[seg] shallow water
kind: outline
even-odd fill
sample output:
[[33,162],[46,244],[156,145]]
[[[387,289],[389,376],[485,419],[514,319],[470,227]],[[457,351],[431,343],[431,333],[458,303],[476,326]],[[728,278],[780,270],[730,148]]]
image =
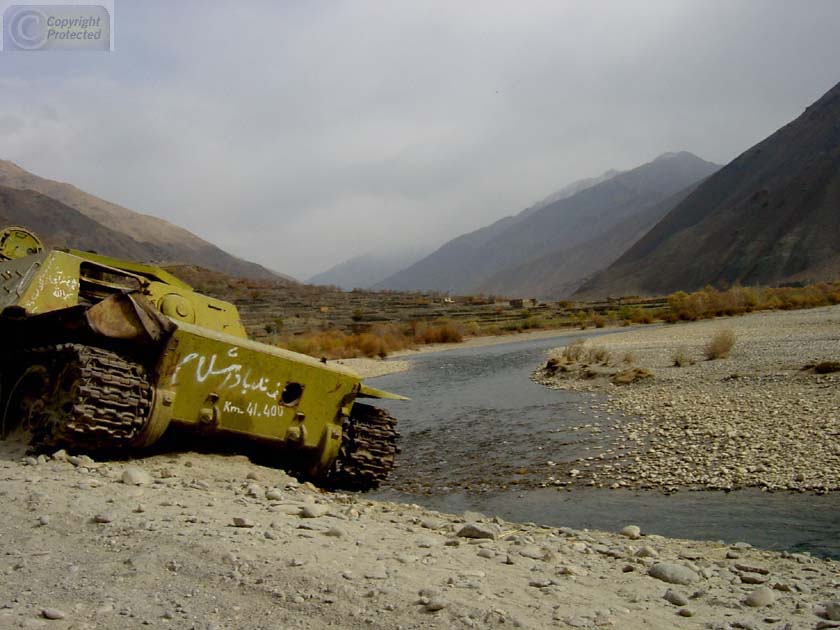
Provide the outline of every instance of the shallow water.
[[400,463],[388,485],[375,495],[380,498],[410,502],[445,511],[477,510],[515,521],[531,521],[549,525],[616,530],[632,522],[647,532],[673,537],[748,542],[759,547],[811,552],[817,555],[840,558],[840,492],[824,496],[751,490],[730,492],[681,492],[668,496],[659,492],[576,488],[569,490],[533,487],[553,471],[548,462],[567,463],[584,454],[592,455],[611,441],[610,420],[589,408],[598,395],[551,390],[530,381],[530,374],[545,358],[546,350],[568,343],[567,336],[477,348],[464,348],[415,356],[409,371],[373,379],[372,385],[412,397],[411,402],[383,402],[398,418],[402,438]]

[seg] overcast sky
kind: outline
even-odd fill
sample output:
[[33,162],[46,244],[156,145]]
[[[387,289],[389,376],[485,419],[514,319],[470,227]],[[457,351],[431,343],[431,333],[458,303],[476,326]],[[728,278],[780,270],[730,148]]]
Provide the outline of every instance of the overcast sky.
[[356,254],[410,244],[432,246],[525,207],[575,179],[639,165],[666,151],[686,150],[723,164],[791,119],[840,80],[840,2],[830,0],[801,2],[723,0],[610,2],[453,0],[248,2],[116,0],[115,52],[0,52],[0,155],[40,175],[64,181],[135,210],[169,219],[237,254],[302,279]]

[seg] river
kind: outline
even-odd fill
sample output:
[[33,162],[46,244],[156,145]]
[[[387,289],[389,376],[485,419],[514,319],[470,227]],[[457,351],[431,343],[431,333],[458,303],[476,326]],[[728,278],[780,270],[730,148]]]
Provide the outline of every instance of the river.
[[745,542],[767,549],[798,551],[840,559],[840,492],[822,496],[784,492],[769,493],[751,489],[730,492],[684,491],[669,495],[656,491],[539,487],[553,472],[579,457],[597,454],[609,445],[613,419],[592,408],[600,395],[552,390],[532,382],[529,375],[545,358],[546,350],[565,344],[571,337],[591,335],[583,333],[476,348],[461,348],[411,357],[411,370],[370,380],[372,385],[412,397],[408,402],[383,401],[376,403],[388,408],[399,420],[402,453],[392,479],[373,498],[415,503],[446,512],[474,510],[516,521],[528,521],[548,525],[615,531],[632,522],[646,532],[670,537]]

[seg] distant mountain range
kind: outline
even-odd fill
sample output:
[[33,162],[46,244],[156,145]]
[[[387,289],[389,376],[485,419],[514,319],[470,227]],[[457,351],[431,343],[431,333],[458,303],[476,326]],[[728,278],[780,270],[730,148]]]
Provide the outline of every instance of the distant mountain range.
[[588,277],[613,261],[686,196],[690,190],[720,167],[686,152],[663,154],[651,162],[625,172],[611,171],[598,178],[577,182],[567,189],[568,195],[549,198],[512,217],[507,217],[481,229],[454,239],[419,262],[379,283],[376,287],[400,290],[425,289],[467,294],[480,292],[513,296],[563,297],[572,293]]
[[840,83],[811,105],[801,116],[745,152],[700,185],[614,263],[583,286],[579,295],[590,296],[669,293],[678,290],[693,290],[708,284],[721,286],[731,283],[773,285],[787,282],[837,279],[840,275]]
[[372,287],[397,271],[413,264],[424,257],[429,253],[428,249],[410,249],[391,253],[369,253],[357,256],[338,264],[323,272],[315,275],[306,281],[311,284],[336,286],[346,290],[351,290],[356,288],[365,289]]
[[138,213],[87,193],[71,185],[43,178],[28,172],[12,162],[0,160],[0,220],[5,224],[13,223],[31,228],[49,244],[96,251],[103,254],[143,261],[177,262],[197,265],[238,277],[270,279],[289,278],[271,271],[260,265],[236,257],[182,228],[159,218]]
[[[409,267],[429,255],[431,248],[410,248],[405,250],[391,253],[372,252],[351,258],[334,266],[328,270],[311,277],[308,282],[320,285],[333,285],[349,290],[355,288],[384,288],[384,281],[400,271]],[[520,220],[555,202],[602,182],[616,175],[618,171],[611,170],[598,177],[582,179],[571,183],[522,211],[515,217],[506,217],[489,226],[472,233],[472,240],[488,237],[514,220]]]

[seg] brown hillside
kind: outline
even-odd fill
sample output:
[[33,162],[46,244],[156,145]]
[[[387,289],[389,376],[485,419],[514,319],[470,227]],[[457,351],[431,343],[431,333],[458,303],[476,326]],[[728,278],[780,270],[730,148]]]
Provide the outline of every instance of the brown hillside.
[[[257,264],[243,260],[228,253],[188,231],[160,218],[138,213],[85,192],[69,184],[42,178],[27,171],[12,162],[0,160],[0,185],[20,190],[33,190],[56,200],[104,226],[111,226],[110,230],[121,233],[147,249],[146,254],[138,257],[144,259],[155,258],[192,263],[240,277],[271,278],[277,274]],[[95,248],[107,252],[107,244],[100,244]]]

